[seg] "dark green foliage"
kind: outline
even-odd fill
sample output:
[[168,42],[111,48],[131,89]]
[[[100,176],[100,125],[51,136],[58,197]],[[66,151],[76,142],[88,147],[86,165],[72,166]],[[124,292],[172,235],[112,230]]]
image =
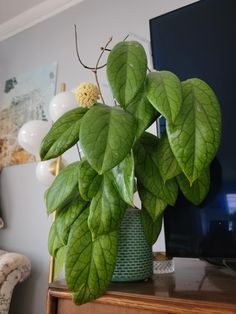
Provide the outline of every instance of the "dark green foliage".
[[[45,194],[48,213],[57,212],[56,219],[51,228],[49,236],[49,253],[59,259],[58,265],[65,261],[66,282],[73,295],[74,303],[81,304],[93,300],[104,293],[108,287],[116,262],[118,234],[120,224],[128,205],[134,206],[133,201],[135,175],[137,179],[137,187],[142,205],[141,219],[145,236],[150,245],[155,242],[161,229],[162,215],[167,205],[174,205],[177,197],[179,188],[187,199],[195,204],[201,203],[207,195],[210,183],[209,166],[216,153],[220,142],[221,130],[221,117],[219,104],[213,91],[205,82],[194,78],[181,83],[174,73],[166,71],[147,73],[147,60],[143,47],[138,43],[125,41],[115,46],[108,57],[107,70],[108,78],[113,94],[120,106],[114,107],[98,104],[89,109],[78,108],[66,113],[55,123],[42,143],[40,155],[43,160],[60,155],[79,140],[84,154],[83,160],[72,164],[63,169]],[[145,131],[161,113],[166,118],[167,130],[160,139]]]

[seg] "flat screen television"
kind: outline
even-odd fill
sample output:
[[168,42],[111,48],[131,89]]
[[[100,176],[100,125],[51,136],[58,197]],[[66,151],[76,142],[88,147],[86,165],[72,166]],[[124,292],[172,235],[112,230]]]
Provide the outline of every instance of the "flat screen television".
[[174,207],[168,207],[164,216],[165,238],[167,255],[181,257],[230,258],[236,259],[236,0],[202,0],[195,3],[149,20],[150,26],[151,44],[154,68],[158,70],[169,70],[173,72],[182,80],[193,77],[201,78],[213,88],[220,102],[222,114],[222,139],[219,151],[211,167],[211,186],[208,196],[200,206],[194,206],[180,195]]

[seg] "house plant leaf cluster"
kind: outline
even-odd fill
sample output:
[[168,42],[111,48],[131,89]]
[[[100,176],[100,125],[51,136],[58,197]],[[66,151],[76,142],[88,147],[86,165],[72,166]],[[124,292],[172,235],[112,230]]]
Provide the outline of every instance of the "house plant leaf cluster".
[[[142,206],[142,222],[145,235],[150,244],[155,243],[161,228],[161,220],[163,212],[168,205],[173,206],[180,191],[191,203],[200,204],[207,194],[210,182],[209,167],[218,149],[221,135],[221,117],[219,103],[212,89],[202,80],[193,77],[183,82],[174,74],[168,71],[149,71],[147,67],[147,59],[143,47],[136,41],[124,41],[117,44],[110,52],[107,61],[107,77],[118,106],[113,107],[97,102],[87,108],[79,107],[63,115],[53,126],[42,142],[41,151],[42,160],[58,157],[65,151],[79,141],[84,154],[83,159],[64,168],[58,175],[45,195],[48,213],[57,212],[56,219],[52,225],[49,237],[49,249],[51,256],[65,256],[65,271],[68,288],[72,291],[74,303],[81,304],[92,300],[105,293],[111,280],[116,263],[119,227],[128,206],[133,206],[134,184],[135,180]],[[166,119],[166,130],[160,138],[147,132],[147,128],[161,115]]]

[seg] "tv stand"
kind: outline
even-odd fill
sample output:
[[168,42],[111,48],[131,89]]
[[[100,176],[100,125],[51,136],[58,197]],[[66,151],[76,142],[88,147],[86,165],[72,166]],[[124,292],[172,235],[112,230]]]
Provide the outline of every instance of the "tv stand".
[[52,283],[49,287],[48,293],[47,310],[46,314],[86,314],[90,313],[103,314],[180,314],[236,314],[236,300],[235,296],[236,280],[236,274],[232,271],[224,267],[212,265],[198,259],[180,258],[174,258],[175,273],[155,275],[147,282],[112,283],[106,293],[101,297],[96,300],[80,306],[73,304],[70,291],[66,288],[65,283],[61,281]]

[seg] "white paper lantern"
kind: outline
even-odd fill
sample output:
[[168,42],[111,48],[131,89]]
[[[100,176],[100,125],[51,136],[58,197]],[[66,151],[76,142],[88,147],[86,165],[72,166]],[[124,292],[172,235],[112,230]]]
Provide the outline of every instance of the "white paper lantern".
[[[54,180],[56,176],[56,170],[57,158],[53,159],[51,159],[46,161],[42,161],[37,164],[36,169],[36,177],[38,181],[46,186],[50,186]],[[63,161],[60,161],[60,169],[64,167],[66,164],[65,160],[61,160]]]
[[75,108],[78,107],[78,104],[76,103],[75,96],[73,92],[61,92],[54,96],[49,105],[49,114],[51,118],[52,121],[54,122],[59,118],[66,112]]
[[49,169],[50,169],[50,166],[53,160],[48,160],[46,161],[42,161],[37,164],[36,169],[36,177],[39,182],[47,186],[50,186],[53,181],[55,178],[55,177]]
[[46,121],[38,120],[33,120],[25,123],[20,129],[18,133],[18,141],[19,145],[25,149],[25,150],[34,155],[39,158],[39,153],[41,142],[45,135],[47,134],[51,127],[50,123]]

